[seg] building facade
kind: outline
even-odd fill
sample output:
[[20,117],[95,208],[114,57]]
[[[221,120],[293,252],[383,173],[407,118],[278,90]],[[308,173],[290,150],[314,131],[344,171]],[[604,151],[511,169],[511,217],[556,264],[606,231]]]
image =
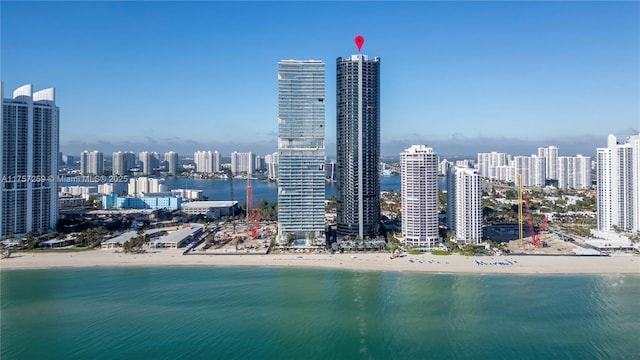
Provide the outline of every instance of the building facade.
[[438,228],[438,194],[437,183],[438,161],[437,156],[433,149],[424,145],[414,145],[400,154],[401,170],[401,194],[402,226],[403,242],[409,246],[418,246],[424,248],[434,248],[440,242]]
[[554,146],[550,146],[548,147],[542,147],[538,148],[538,157],[541,157],[545,159],[545,169],[546,179],[557,180],[559,175],[558,174],[558,161],[559,151],[558,147]]
[[479,172],[482,177],[499,180],[498,177],[499,177],[497,168],[507,166],[510,158],[506,153],[491,152],[489,153],[478,153],[477,158],[477,165]]
[[325,231],[324,212],[325,191],[324,170],[325,148],[325,63],[315,60],[283,60],[278,63],[278,223],[279,240],[284,241],[299,238],[317,238]]
[[615,135],[609,135],[607,141],[607,148],[596,148],[597,158],[597,228],[601,231],[611,231],[616,229],[625,231],[640,232],[640,134],[628,137],[625,142],[619,143]]
[[196,172],[201,173],[210,173],[214,172],[213,155],[212,151],[196,151],[194,154],[194,161],[196,169]]
[[166,164],[166,172],[171,175],[174,175],[179,174],[179,158],[178,153],[171,151],[164,154],[164,160]]
[[141,164],[141,174],[146,175],[151,175],[156,172],[160,165],[160,155],[156,152],[145,152],[139,152],[139,160]]
[[266,155],[265,158],[265,162],[267,170],[267,178],[270,180],[277,180],[278,178],[279,155],[277,152],[275,153]]
[[251,174],[255,173],[256,167],[256,155],[251,152],[231,152],[231,170],[233,174]]
[[112,153],[112,175],[128,175],[131,169],[135,168],[135,164],[136,160],[135,153],[131,152],[125,152],[120,151]]
[[520,186],[517,182],[518,176],[520,173],[522,176],[522,185],[524,186],[545,187],[546,171],[546,167],[545,158],[534,155],[529,156],[518,156],[514,157],[515,174],[516,186]]
[[448,230],[456,233],[456,241],[461,244],[472,244],[477,245],[482,243],[482,205],[481,176],[474,170],[469,168],[454,166],[449,166],[447,170],[447,224]]
[[31,85],[25,85],[15,90],[11,99],[5,99],[3,83],[0,83],[0,98],[2,102],[2,121],[0,125],[0,148],[2,159],[0,166],[0,178],[3,179],[0,192],[0,239],[22,236],[30,232],[36,234],[45,233],[55,229],[58,219],[58,195],[57,182],[59,143],[59,122],[60,112],[55,103],[55,89],[49,88],[34,93]]
[[157,210],[162,209],[173,210],[177,210],[181,209],[182,199],[181,197],[163,196],[137,197],[120,197],[116,194],[110,195],[102,195],[102,207],[104,210],[113,209],[146,209]]
[[589,189],[591,186],[591,158],[580,155],[577,155],[573,157],[568,157],[560,156],[557,160],[557,172],[558,188],[563,189]]
[[162,183],[159,179],[144,177],[139,177],[135,178],[130,178],[128,186],[128,195],[136,197],[144,196],[144,194],[151,193],[159,193],[167,191],[166,185]]
[[337,58],[336,84],[337,90],[336,98],[337,144],[336,176],[337,198],[337,235],[365,238],[378,236],[380,218],[380,175],[378,167],[380,160],[380,58],[369,59],[367,55],[358,54],[347,58]]
[[92,175],[103,175],[104,171],[104,154],[101,152],[96,150],[91,152],[87,151],[83,151],[80,155],[80,173],[85,176]]

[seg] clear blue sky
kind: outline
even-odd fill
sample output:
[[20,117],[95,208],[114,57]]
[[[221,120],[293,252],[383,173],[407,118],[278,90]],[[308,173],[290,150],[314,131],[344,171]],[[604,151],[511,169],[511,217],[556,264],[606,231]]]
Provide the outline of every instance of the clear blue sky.
[[335,2],[1,2],[1,74],[7,98],[16,87],[31,82],[36,89],[55,87],[61,112],[61,151],[72,154],[87,150],[177,151],[186,155],[197,149],[220,150],[225,156],[233,150],[266,153],[277,151],[277,61],[284,59],[318,59],[326,62],[326,90],[327,154],[335,155],[335,58],[356,53],[353,37],[361,33],[366,39],[362,53],[381,57],[381,121],[382,155],[394,155],[414,143],[430,144],[440,154],[473,154],[479,151],[502,151],[517,154],[535,153],[538,146],[558,145],[562,155],[593,154],[596,146],[604,146],[609,133],[623,133],[640,128],[640,4],[636,2]]

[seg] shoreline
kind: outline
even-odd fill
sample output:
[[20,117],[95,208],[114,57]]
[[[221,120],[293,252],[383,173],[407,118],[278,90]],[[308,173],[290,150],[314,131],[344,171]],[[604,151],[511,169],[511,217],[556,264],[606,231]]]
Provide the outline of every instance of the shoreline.
[[594,275],[613,274],[640,275],[640,255],[599,257],[583,256],[539,256],[535,255],[491,256],[438,255],[424,254],[391,259],[389,253],[317,254],[285,254],[257,255],[253,254],[223,255],[182,255],[182,250],[165,249],[139,254],[123,254],[104,249],[68,253],[41,253],[21,252],[15,253],[9,258],[0,260],[0,271],[25,270],[37,270],[67,268],[162,267],[187,266],[198,267],[256,267],[330,269],[351,271],[399,272],[454,274],[477,274],[534,275],[538,274],[557,275]]

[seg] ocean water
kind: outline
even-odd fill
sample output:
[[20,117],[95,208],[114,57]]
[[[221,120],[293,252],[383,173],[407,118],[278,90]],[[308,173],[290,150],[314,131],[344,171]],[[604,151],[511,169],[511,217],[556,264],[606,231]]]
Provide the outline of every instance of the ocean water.
[[639,359],[638,336],[640,332],[640,276],[497,276],[368,272],[303,269],[269,268],[172,267],[168,268],[105,268],[1,271],[1,294],[0,359],[7,359]]

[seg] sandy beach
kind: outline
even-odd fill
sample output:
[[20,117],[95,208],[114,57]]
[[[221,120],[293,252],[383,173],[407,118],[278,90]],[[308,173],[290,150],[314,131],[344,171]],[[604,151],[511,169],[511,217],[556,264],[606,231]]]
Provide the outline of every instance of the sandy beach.
[[640,257],[636,256],[589,257],[583,256],[517,256],[471,257],[459,255],[439,256],[428,254],[414,255],[393,259],[386,253],[340,254],[288,254],[266,255],[182,255],[182,250],[162,250],[140,254],[130,254],[116,253],[112,250],[103,249],[83,252],[47,253],[17,252],[7,259],[0,260],[0,270],[64,268],[75,267],[83,268],[94,267],[133,267],[144,266],[151,267],[174,266],[214,266],[237,267],[245,266],[272,267],[323,268],[357,271],[386,271],[440,273],[501,274],[640,274]]

